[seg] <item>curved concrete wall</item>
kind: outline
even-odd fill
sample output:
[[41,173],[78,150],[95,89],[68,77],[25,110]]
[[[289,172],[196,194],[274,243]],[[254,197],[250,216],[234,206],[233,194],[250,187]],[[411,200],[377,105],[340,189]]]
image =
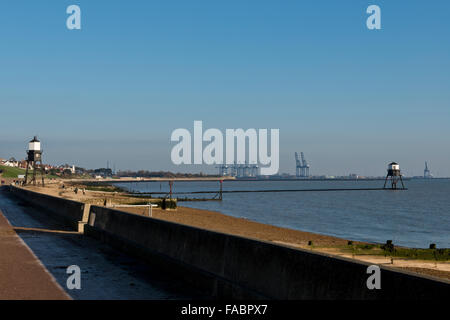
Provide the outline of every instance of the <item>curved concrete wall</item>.
[[91,206],[89,222],[85,227],[86,234],[100,238],[128,252],[136,253],[150,261],[157,261],[180,271],[183,277],[202,286],[214,296],[219,297],[236,298],[243,297],[285,299],[434,299],[450,295],[450,283],[381,267],[381,290],[369,290],[366,285],[368,264],[290,248],[260,241],[210,231],[127,213],[102,207]]
[[88,221],[90,205],[44,194],[20,188],[14,186],[10,186],[10,192],[15,196],[25,202],[33,206],[41,208],[54,214],[55,217],[64,223],[81,232],[84,230],[84,224]]

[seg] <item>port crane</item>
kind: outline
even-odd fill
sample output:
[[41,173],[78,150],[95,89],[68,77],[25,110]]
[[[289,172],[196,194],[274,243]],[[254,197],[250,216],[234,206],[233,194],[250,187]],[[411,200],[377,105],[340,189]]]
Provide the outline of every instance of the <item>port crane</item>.
[[296,177],[298,177],[305,178],[310,176],[310,171],[309,173],[310,167],[306,160],[303,152],[300,153],[300,158],[297,152],[295,152],[296,168]]

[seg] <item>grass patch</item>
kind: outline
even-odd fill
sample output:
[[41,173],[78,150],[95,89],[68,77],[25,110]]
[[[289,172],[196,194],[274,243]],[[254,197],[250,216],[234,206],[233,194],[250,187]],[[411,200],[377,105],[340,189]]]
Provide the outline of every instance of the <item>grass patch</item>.
[[19,174],[20,175],[25,175],[25,169],[18,168],[14,167],[11,167],[0,165],[0,170],[2,170],[2,177],[7,178],[17,178]]
[[[0,165],[0,169],[2,172],[0,175],[4,178],[18,178],[18,175],[25,175],[26,171],[25,169],[15,167],[11,167]],[[50,179],[51,178],[59,178],[58,176],[54,175],[50,175],[46,174],[48,175],[44,175],[44,178]],[[33,170],[29,170],[29,174],[33,174]],[[40,172],[38,172],[36,177],[40,177]]]
[[395,248],[391,255],[395,257],[400,257],[412,259],[428,260],[443,261],[450,261],[450,249],[425,249]]
[[67,184],[73,187],[78,187],[79,189],[83,189],[91,191],[106,192],[113,192],[124,193],[127,191],[123,189],[114,185],[96,182],[82,182],[84,183],[77,182],[71,181],[73,182],[68,182]]
[[87,190],[91,191],[110,192],[122,192],[124,191],[120,188],[115,186],[105,185],[86,185],[79,188],[84,188]]
[[359,244],[357,245],[353,245],[340,248],[345,252],[351,253],[355,255],[374,255],[392,257],[402,258],[409,259],[426,260],[439,261],[450,261],[450,249],[424,249],[416,248],[390,247],[385,245],[373,244]]

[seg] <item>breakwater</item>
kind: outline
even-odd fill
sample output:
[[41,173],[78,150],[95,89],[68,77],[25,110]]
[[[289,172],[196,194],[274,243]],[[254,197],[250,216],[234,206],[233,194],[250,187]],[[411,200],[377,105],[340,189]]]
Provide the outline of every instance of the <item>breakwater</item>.
[[[183,279],[194,284],[215,297],[228,298],[310,299],[438,299],[449,295],[450,289],[450,282],[399,271],[381,266],[381,290],[368,290],[366,283],[368,277],[367,270],[369,264],[274,244],[211,231],[132,214],[99,206],[90,206],[87,223],[84,227],[85,234],[104,241],[125,252],[138,256],[151,264],[155,264]],[[46,205],[52,206],[51,213],[55,210],[64,211],[67,200],[36,193],[11,186],[11,193],[32,204],[38,204],[45,209]],[[45,197],[44,206],[41,201],[41,197]],[[67,215],[60,211],[61,216]]]

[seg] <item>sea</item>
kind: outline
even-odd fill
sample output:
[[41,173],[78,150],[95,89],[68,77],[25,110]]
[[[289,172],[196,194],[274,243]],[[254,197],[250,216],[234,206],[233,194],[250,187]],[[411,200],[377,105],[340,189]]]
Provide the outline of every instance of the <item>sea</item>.
[[[404,182],[408,190],[307,191],[302,192],[224,193],[222,201],[194,201],[178,202],[182,206],[211,210],[232,216],[281,227],[327,235],[358,241],[365,241],[375,243],[384,243],[391,239],[395,245],[420,248],[428,248],[432,242],[439,248],[450,248],[450,179],[411,179]],[[276,181],[266,180],[244,181],[225,181],[223,183],[223,191],[259,190],[338,189],[381,188],[385,182],[380,180],[323,181],[295,180],[286,180]],[[218,181],[174,181],[173,192],[218,191],[220,187]],[[169,192],[169,182],[133,182],[114,184],[133,192]],[[173,197],[212,198],[216,194],[180,194]]]

